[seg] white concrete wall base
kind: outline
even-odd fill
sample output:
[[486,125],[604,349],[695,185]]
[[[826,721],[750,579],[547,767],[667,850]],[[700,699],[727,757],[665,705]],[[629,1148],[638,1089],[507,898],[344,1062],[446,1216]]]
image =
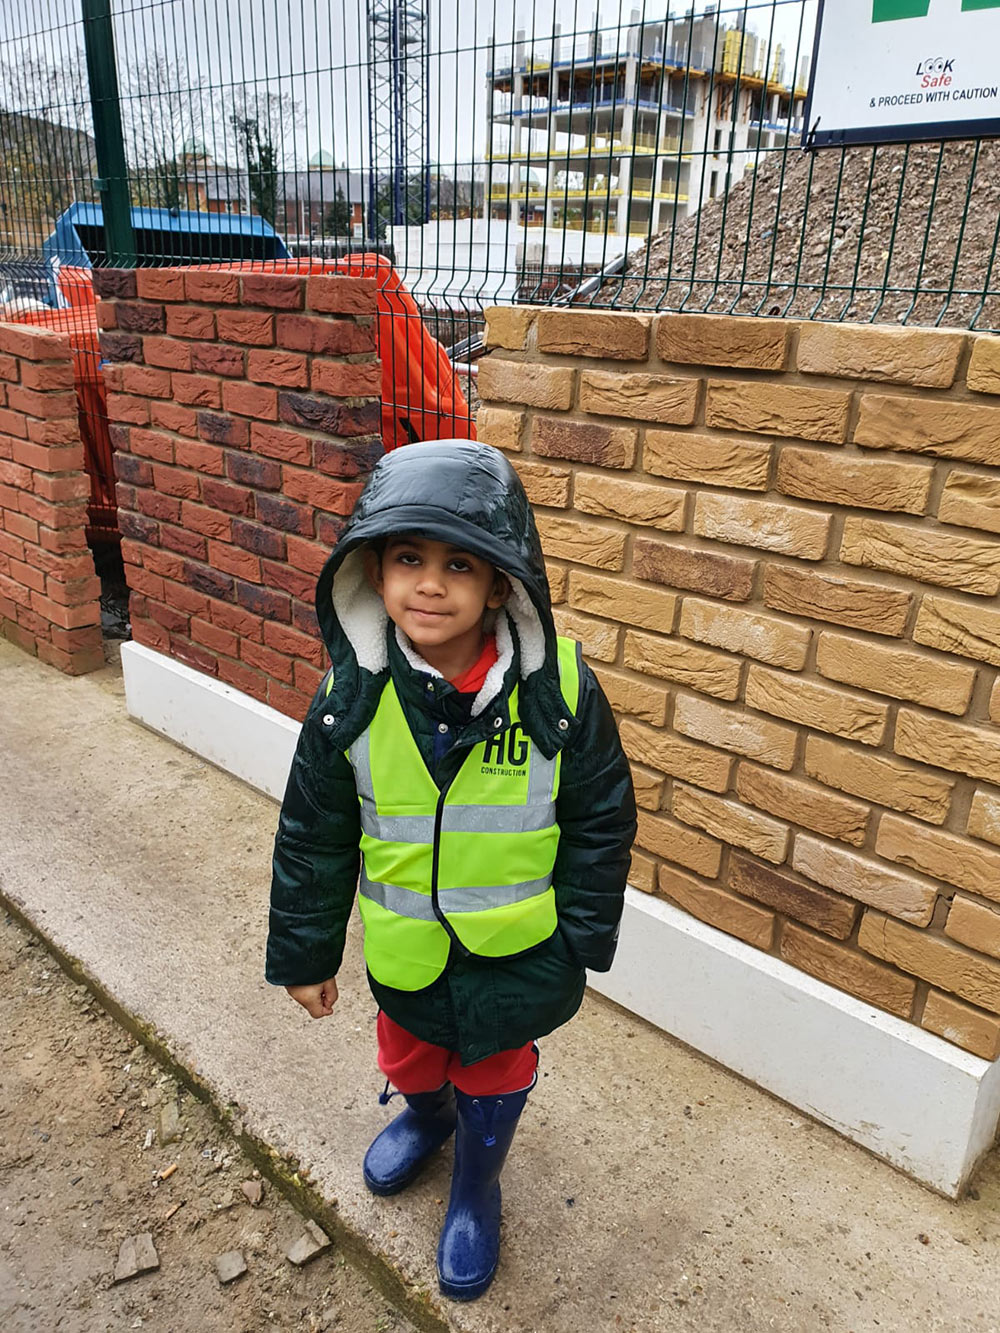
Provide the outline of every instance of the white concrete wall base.
[[240,691],[164,655],[131,641],[122,645],[121,658],[128,712],[132,717],[275,799],[281,800],[300,729],[296,721]]
[[991,1064],[939,1038],[813,978],[693,918],[668,903],[629,888],[615,964],[609,973],[588,976],[594,989],[858,1143],[917,1180],[950,1197],[959,1197],[977,1164],[994,1142],[1000,1117],[1000,1061]]
[[[950,1197],[957,1197],[994,1141],[1000,1116],[1000,1062],[988,1063],[916,1027],[861,1002],[685,914],[664,901],[629,889],[615,965],[608,974],[589,973],[590,987],[863,1146],[917,1180]],[[142,646],[130,642],[121,649],[127,706],[131,716],[274,798],[281,799],[300,725],[235,689]]]

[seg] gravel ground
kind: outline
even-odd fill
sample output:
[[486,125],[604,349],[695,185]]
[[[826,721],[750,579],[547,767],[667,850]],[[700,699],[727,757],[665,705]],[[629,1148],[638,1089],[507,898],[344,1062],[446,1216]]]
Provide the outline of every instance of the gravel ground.
[[[5,1333],[107,1333],[141,1328],[169,1333],[249,1333],[271,1328],[307,1333],[410,1333],[411,1327],[332,1246],[300,1268],[292,1265],[285,1253],[307,1231],[307,1220],[261,1177],[205,1106],[186,1092],[80,987],[76,987],[35,939],[6,915],[0,917],[0,1324]],[[123,1241],[148,1232],[160,1267],[117,1283],[113,1280]],[[216,1260],[231,1250],[240,1252],[248,1271],[224,1286],[216,1272]],[[175,1111],[178,1137],[168,1140]]]

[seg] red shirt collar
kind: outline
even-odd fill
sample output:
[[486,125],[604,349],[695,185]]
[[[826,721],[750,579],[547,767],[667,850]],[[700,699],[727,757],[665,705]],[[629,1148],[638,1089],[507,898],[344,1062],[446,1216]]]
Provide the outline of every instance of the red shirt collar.
[[485,640],[480,656],[467,670],[450,682],[454,689],[461,693],[477,693],[482,687],[489,671],[498,659],[495,635],[488,635]]

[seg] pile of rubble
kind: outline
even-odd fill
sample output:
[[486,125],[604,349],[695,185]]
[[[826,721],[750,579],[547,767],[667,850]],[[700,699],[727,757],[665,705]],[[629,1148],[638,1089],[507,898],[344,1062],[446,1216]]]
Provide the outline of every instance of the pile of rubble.
[[657,308],[903,323],[1000,329],[1000,144],[963,140],[948,143],[771,152],[730,191],[632,255],[625,276],[606,281],[594,303],[629,308]]

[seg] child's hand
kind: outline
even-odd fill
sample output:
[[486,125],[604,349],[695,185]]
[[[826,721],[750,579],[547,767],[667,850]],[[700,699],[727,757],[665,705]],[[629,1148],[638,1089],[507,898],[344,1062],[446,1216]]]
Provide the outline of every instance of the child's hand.
[[318,1018],[330,1015],[338,998],[338,989],[334,978],[330,978],[322,983],[309,985],[291,986],[285,988],[289,995],[307,1010],[311,1017]]

